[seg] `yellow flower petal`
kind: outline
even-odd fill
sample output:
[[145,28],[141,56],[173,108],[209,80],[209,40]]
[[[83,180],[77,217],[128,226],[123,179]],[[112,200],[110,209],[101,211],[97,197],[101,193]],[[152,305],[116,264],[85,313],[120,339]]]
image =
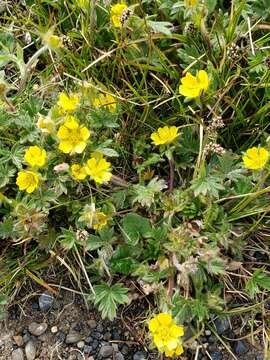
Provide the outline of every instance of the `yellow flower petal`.
[[80,127],[79,123],[74,116],[68,116],[64,124],[60,126],[60,127],[57,133],[57,137],[61,140],[59,144],[59,149],[65,153],[71,153],[69,154],[79,153],[83,152],[87,145],[86,141],[90,135],[90,131],[85,127]]
[[162,313],[158,314],[156,318],[157,320],[161,325],[162,326],[167,326],[171,325],[172,321],[172,318],[171,314],[165,313]]
[[21,170],[23,171],[19,171],[17,176],[16,183],[19,188],[19,190],[26,190],[26,192],[31,193],[38,187],[39,182],[39,178],[38,174],[32,171]]
[[31,146],[26,150],[24,158],[25,160],[30,166],[35,167],[42,167],[45,165],[46,161],[46,152],[44,149],[40,148],[37,146]]
[[175,140],[178,136],[178,128],[174,126],[169,127],[167,126],[166,126],[162,128],[158,128],[157,132],[155,132],[151,134],[151,138],[156,146],[157,145],[167,144]]
[[204,70],[200,70],[197,74],[195,78],[192,74],[188,72],[181,80],[181,84],[179,87],[179,93],[185,97],[194,98],[199,97],[202,92],[207,90],[209,86],[209,80],[208,75]]
[[259,170],[265,167],[265,166],[268,161],[269,157],[269,153],[265,148],[261,147],[254,147],[247,150],[245,155],[242,157],[245,167],[252,170]]

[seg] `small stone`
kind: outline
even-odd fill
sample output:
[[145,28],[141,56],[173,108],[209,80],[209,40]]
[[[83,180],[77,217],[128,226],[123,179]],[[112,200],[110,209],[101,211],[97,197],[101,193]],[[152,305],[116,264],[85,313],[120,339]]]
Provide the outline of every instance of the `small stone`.
[[54,301],[54,297],[47,291],[43,292],[45,293],[42,293],[38,300],[39,304],[40,310],[44,312],[48,311],[52,306]]
[[240,355],[238,356],[245,355],[248,351],[249,349],[247,343],[245,341],[239,340],[237,341],[236,341],[233,348],[236,355]]
[[22,338],[23,338],[23,341],[25,345],[31,338],[30,333],[26,330]]
[[100,323],[96,328],[97,331],[102,333],[104,329],[102,325]]
[[52,328],[51,326],[51,333],[53,333],[53,334],[58,332],[58,327],[57,326],[53,326]]
[[205,330],[205,336],[209,337],[210,335],[211,337],[211,331],[209,330]]
[[129,351],[129,347],[125,344],[124,344],[121,350],[121,353],[124,355],[128,355]]
[[85,343],[88,344],[92,343],[93,342],[93,338],[90,336],[86,338],[85,339]]
[[64,342],[66,337],[66,335],[61,329],[56,335],[57,338],[60,342]]
[[264,354],[261,353],[256,355],[256,359],[254,360],[264,360]]
[[30,333],[35,336],[39,336],[43,334],[47,329],[48,325],[45,323],[41,323],[39,324],[35,322],[32,322],[29,326],[28,328]]
[[112,346],[115,353],[119,351],[118,344],[114,343],[112,343]]
[[25,352],[27,360],[34,360],[36,355],[36,346],[34,342],[35,341],[30,340],[26,345],[25,348]]
[[222,360],[223,358],[223,356],[221,352],[219,352],[215,351],[215,352],[210,353],[211,359],[214,360]]
[[112,355],[113,353],[113,347],[109,345],[103,345],[100,349],[99,354],[102,358],[106,358]]
[[125,359],[122,353],[118,352],[115,354],[115,360],[125,360]]
[[23,352],[21,348],[17,348],[17,349],[12,351],[11,358],[13,360],[24,360],[24,356]]
[[216,337],[214,335],[210,335],[212,336],[209,336],[208,341],[208,343],[215,343],[216,341]]
[[71,344],[79,342],[81,339],[81,335],[79,333],[75,332],[69,332],[71,333],[67,334],[65,341],[66,344]]
[[92,334],[91,334],[93,338],[97,339],[98,340],[104,339],[103,338],[103,334],[99,332],[92,332]]
[[86,345],[85,345],[83,349],[83,352],[87,354],[91,353],[93,349],[92,346]]
[[141,351],[138,351],[134,354],[133,359],[134,360],[147,360],[147,354],[145,352]]
[[80,341],[77,343],[77,347],[80,349],[83,349],[85,344],[84,341]]
[[228,319],[226,318],[221,318],[223,319],[217,318],[219,319],[216,319],[214,323],[215,323],[215,326],[218,334],[220,335],[222,334],[230,328],[230,324]]
[[112,339],[115,340],[120,340],[121,338],[120,333],[116,330],[117,331],[113,331],[112,335]]
[[97,325],[97,323],[94,319],[90,319],[88,322],[88,324],[91,329],[95,329]]
[[104,340],[106,341],[110,341],[111,339],[111,333],[110,332],[106,332],[103,337]]
[[17,335],[13,336],[13,339],[17,346],[19,346],[19,347],[23,345],[24,343],[23,339],[21,335]]
[[97,349],[98,345],[99,347],[99,342],[96,340],[95,339],[92,343],[92,346],[94,350]]

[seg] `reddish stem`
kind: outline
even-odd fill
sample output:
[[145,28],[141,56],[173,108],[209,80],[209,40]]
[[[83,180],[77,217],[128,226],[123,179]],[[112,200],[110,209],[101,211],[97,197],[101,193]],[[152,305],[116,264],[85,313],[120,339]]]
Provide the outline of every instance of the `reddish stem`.
[[169,174],[169,178],[168,191],[171,192],[173,191],[174,183],[174,165],[173,160],[169,159],[169,170],[170,170]]

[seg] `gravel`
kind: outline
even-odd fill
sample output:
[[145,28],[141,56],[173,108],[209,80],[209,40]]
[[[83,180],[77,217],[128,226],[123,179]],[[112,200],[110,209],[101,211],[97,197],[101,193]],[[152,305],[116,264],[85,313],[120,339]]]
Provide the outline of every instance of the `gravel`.
[[11,360],[24,360],[24,356],[23,352],[21,348],[20,348],[13,350],[11,356]]
[[220,335],[224,333],[226,331],[230,329],[230,324],[228,319],[226,318],[219,318],[217,319],[216,319],[214,323],[218,334]]
[[72,331],[68,334],[67,335],[65,341],[66,344],[73,344],[79,342],[81,339],[81,334],[77,332]]
[[239,341],[236,341],[233,347],[233,349],[235,353],[235,354],[239,356],[244,355],[248,352],[249,348],[246,342],[242,340],[237,340]]
[[34,360],[36,356],[36,345],[34,341],[30,340],[26,345],[25,348],[25,352],[27,360]]
[[48,325],[45,323],[41,323],[31,322],[28,328],[30,333],[35,336],[39,336],[43,334],[47,329]]
[[43,312],[47,312],[52,306],[54,301],[54,297],[47,291],[43,292],[45,293],[42,293],[38,300],[40,310]]
[[113,347],[109,345],[103,345],[100,349],[99,354],[102,358],[106,358],[111,356],[113,353]]

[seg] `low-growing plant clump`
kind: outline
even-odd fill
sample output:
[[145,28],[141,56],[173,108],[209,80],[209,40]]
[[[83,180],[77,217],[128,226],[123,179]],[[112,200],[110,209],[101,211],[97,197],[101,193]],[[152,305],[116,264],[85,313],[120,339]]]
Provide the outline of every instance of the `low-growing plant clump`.
[[[253,320],[268,339],[270,324],[263,314],[263,306],[269,299],[269,219],[270,163],[269,112],[270,44],[269,1],[249,0],[222,1],[214,0],[152,1],[148,0],[123,2],[84,0],[0,1],[0,67],[0,93],[1,101],[0,124],[0,184],[1,222],[0,309],[2,317],[22,285],[30,279],[52,292],[55,288],[43,278],[43,270],[52,267],[59,270],[59,277],[69,276],[86,301],[96,304],[103,318],[115,319],[118,306],[132,302],[134,288],[129,285],[135,283],[140,292],[151,299],[152,309],[145,309],[145,330],[149,335],[149,342],[165,357],[181,356],[216,316],[251,312]],[[192,340],[183,339],[186,328],[192,331]]]

